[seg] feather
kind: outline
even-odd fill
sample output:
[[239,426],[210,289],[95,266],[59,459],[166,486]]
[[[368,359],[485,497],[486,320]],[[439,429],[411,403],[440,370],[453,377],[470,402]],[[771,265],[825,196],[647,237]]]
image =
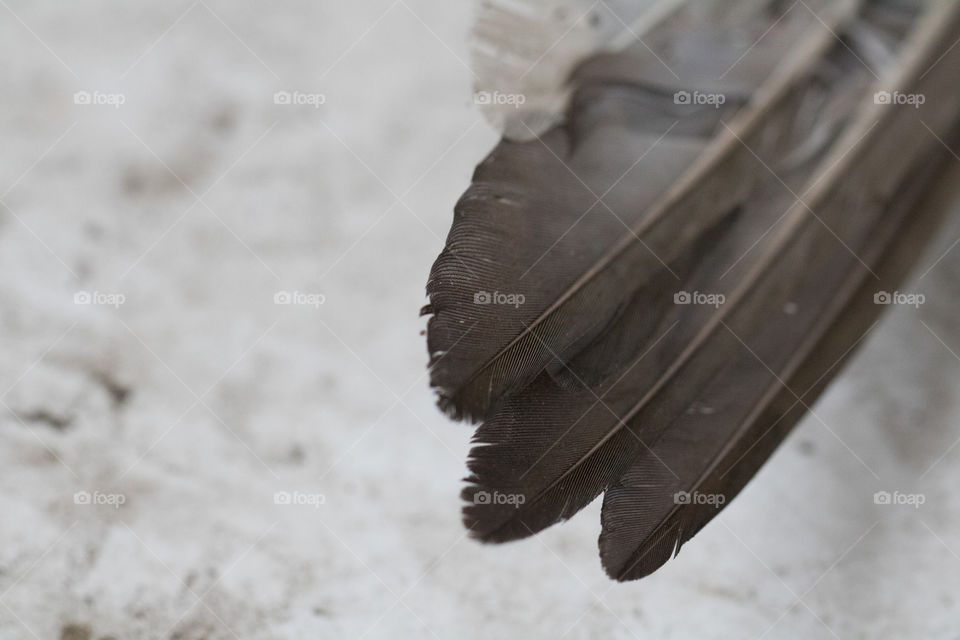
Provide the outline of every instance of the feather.
[[[871,262],[878,264],[879,283],[864,271],[854,273],[817,319],[803,323],[785,312],[744,348],[745,353],[713,380],[695,409],[678,419],[647,455],[641,455],[604,496],[600,545],[602,561],[609,575],[623,581],[647,576],[666,562],[726,504],[734,498],[813,403],[871,329],[881,308],[874,302],[878,289],[895,290],[947,210],[942,199],[945,192],[953,191],[958,175],[941,180],[935,196],[923,198],[930,187],[927,166],[907,184],[908,189],[892,203],[892,218],[886,221],[871,247]],[[949,153],[941,148],[930,161],[934,167],[952,161]],[[784,339],[797,345],[786,362],[777,362],[784,357]],[[805,336],[798,337],[807,322],[811,326]]]
[[594,0],[481,0],[477,5],[472,47],[472,65],[475,75],[475,101],[489,121],[507,137],[514,140],[528,140],[543,132],[562,117],[563,107],[569,96],[567,78],[577,62],[600,51],[612,51],[625,47],[629,39],[644,37],[648,31],[678,8],[684,0],[606,0],[601,3]]
[[[736,208],[752,189],[752,182],[763,170],[742,140],[757,144],[770,139],[771,121],[802,110],[802,105],[791,103],[791,83],[833,38],[830,27],[821,27],[816,15],[791,11],[749,53],[761,59],[747,75],[737,60],[753,39],[764,33],[772,16],[763,7],[749,23],[716,24],[725,11],[678,13],[668,35],[684,38],[688,46],[652,54],[642,46],[583,67],[578,78],[584,86],[574,97],[568,123],[529,143],[502,142],[477,169],[473,183],[458,203],[447,245],[435,264],[427,287],[430,298],[428,335],[432,384],[439,390],[441,406],[455,417],[482,418],[497,400],[522,388],[552,363],[554,372],[581,347],[602,332],[632,294],[653,275],[672,276],[668,263],[705,229]],[[649,88],[628,77],[648,71],[660,79],[664,55],[677,73],[701,80],[726,73],[722,110],[710,105],[676,104],[674,86]],[[698,51],[704,40],[724,40],[714,29],[743,44],[710,58],[711,70],[701,70],[699,53],[686,60],[680,56]],[[507,314],[501,305],[477,305],[475,296],[487,293],[523,296],[524,304]],[[850,12],[851,2],[843,2],[828,20],[834,24]],[[778,65],[773,50],[796,50]],[[754,84],[757,97],[748,105],[744,86]]]
[[[525,537],[572,515],[605,491],[600,558],[614,579],[638,579],[659,567],[737,494],[808,408],[880,310],[872,298],[881,285],[901,278],[936,216],[920,216],[922,195],[938,177],[942,143],[956,134],[960,97],[950,91],[960,56],[951,46],[960,28],[960,1],[878,0],[790,4],[769,0],[685,3],[651,30],[643,44],[592,57],[576,70],[566,121],[530,142],[504,140],[481,165],[455,211],[454,226],[428,280],[431,375],[442,408],[455,417],[482,420],[471,452],[464,518],[474,537],[495,543]],[[926,97],[924,105],[883,104],[876,91]]]

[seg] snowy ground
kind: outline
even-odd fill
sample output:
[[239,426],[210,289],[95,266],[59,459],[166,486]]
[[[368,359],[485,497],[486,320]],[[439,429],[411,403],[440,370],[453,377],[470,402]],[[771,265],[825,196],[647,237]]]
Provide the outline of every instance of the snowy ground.
[[[845,375],[804,422],[745,493],[663,570],[644,582],[617,586],[603,576],[597,556],[598,507],[529,541],[492,549],[467,540],[459,521],[459,490],[471,431],[440,416],[427,386],[420,309],[426,275],[450,223],[452,205],[496,137],[471,103],[466,39],[471,17],[466,3],[414,0],[347,2],[219,0],[43,2],[0,0],[0,34],[5,98],[0,106],[0,325],[0,639],[443,638],[956,638],[960,601],[960,502],[955,479],[960,468],[960,298],[960,248],[948,253],[960,230],[954,222],[921,267],[912,289],[928,296],[920,310],[902,307],[889,314]],[[879,490],[924,495],[921,507],[874,505]],[[278,291],[296,292],[293,302],[322,304],[274,304]],[[274,104],[278,91],[306,104]],[[300,504],[275,504],[277,492]]]

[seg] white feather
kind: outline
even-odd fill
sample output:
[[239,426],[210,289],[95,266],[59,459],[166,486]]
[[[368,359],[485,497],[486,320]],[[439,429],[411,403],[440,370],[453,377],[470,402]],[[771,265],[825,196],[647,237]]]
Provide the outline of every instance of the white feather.
[[649,30],[683,4],[686,0],[478,0],[473,35],[472,62],[476,78],[474,99],[490,123],[508,138],[521,140],[533,138],[560,119],[568,96],[567,79],[579,62],[597,52],[620,49],[642,39]]

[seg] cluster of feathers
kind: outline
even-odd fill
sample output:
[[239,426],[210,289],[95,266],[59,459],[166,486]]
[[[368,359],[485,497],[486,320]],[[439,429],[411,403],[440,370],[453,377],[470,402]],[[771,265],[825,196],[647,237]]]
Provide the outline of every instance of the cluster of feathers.
[[[599,3],[581,16],[569,5],[560,14],[579,49],[571,72],[537,46],[508,57],[510,25],[550,25],[543,1],[488,4],[480,15],[485,81],[502,60],[505,94],[528,84],[538,99],[495,115],[506,136],[477,167],[471,184],[456,206],[452,228],[427,283],[431,379],[442,409],[452,417],[478,423],[464,495],[464,524],[483,542],[503,542],[526,537],[570,517],[603,493],[600,557],[607,574],[618,580],[639,579],[658,569],[740,492],[840,370],[884,310],[873,298],[905,277],[941,220],[942,212],[932,201],[960,132],[960,46],[960,0],[642,0]],[[536,81],[540,61],[564,82]]]

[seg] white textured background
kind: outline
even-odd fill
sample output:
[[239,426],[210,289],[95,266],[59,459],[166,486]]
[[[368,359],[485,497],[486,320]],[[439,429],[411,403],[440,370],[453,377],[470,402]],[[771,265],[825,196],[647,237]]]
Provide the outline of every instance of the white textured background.
[[[911,290],[926,293],[926,306],[890,312],[854,364],[740,497],[658,574],[640,583],[616,585],[604,578],[597,556],[598,506],[533,539],[496,549],[465,539],[457,500],[471,431],[440,416],[427,386],[420,306],[427,273],[450,223],[452,206],[496,137],[471,104],[467,41],[471,13],[466,3],[414,0],[352,2],[200,0],[196,2],[1,0],[0,199],[0,639],[459,638],[960,638],[960,499],[956,490],[960,461],[959,248],[949,253],[960,227],[952,223],[921,266]],[[283,90],[325,94],[321,108],[274,105],[273,93]],[[924,494],[923,507],[874,505],[877,490]],[[320,508],[273,504],[276,491],[324,494]],[[324,294],[319,308],[272,303],[279,290]],[[123,94],[121,107],[73,104],[76,91]],[[121,307],[74,304],[77,291],[123,294]],[[74,504],[79,491],[125,497],[123,506]]]

